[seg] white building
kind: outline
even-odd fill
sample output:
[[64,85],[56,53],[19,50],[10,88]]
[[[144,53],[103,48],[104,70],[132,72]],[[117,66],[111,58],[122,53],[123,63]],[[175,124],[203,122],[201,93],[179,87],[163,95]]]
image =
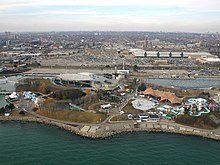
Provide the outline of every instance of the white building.
[[98,75],[97,75],[93,73],[83,72],[84,73],[70,74],[61,74],[57,77],[63,80],[72,81],[86,81],[99,82],[103,82],[107,80],[108,79],[102,76]]
[[200,62],[205,63],[220,63],[220,58],[216,58],[208,57],[210,58],[205,57],[201,57],[203,58],[199,59]]
[[133,57],[139,58],[137,57],[141,58],[145,58],[143,57],[148,58],[190,58],[192,59],[206,57],[210,58],[211,57],[216,57],[216,56],[211,54],[207,52],[184,52],[186,51],[182,52],[166,52],[150,51],[146,51],[142,49],[130,49],[130,53],[134,56]]
[[38,57],[42,55],[42,53],[32,53],[28,54],[20,54],[20,56],[24,56],[33,57]]

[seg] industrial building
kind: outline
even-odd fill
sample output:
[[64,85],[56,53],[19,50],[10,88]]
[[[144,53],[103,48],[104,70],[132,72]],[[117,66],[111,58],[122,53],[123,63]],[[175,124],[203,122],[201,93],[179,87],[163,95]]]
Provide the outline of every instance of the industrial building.
[[169,52],[146,51],[142,49],[130,49],[130,55],[131,53],[133,57],[138,58],[189,58],[194,59],[194,58],[211,57],[215,57],[215,56],[209,53],[205,52],[171,52],[173,51]]

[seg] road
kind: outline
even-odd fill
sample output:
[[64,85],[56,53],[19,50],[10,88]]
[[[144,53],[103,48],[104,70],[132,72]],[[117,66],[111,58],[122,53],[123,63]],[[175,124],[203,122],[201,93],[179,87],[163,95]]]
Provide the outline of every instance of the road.
[[55,74],[53,75],[62,74],[68,73],[70,74],[74,74],[84,72],[90,72],[98,74],[110,73],[114,73],[115,71],[116,70],[106,69],[102,69],[104,70],[98,69],[71,69],[57,68],[59,69],[53,68],[54,69],[46,68],[34,68],[26,72],[23,73],[26,74]]

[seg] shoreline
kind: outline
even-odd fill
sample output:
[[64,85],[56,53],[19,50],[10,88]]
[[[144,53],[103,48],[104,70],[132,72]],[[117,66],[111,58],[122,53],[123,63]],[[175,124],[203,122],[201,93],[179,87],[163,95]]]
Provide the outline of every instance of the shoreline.
[[135,124],[136,123],[129,123],[125,125],[121,123],[107,124],[103,124],[92,125],[90,124],[82,126],[83,125],[72,125],[66,124],[52,120],[33,117],[18,117],[12,116],[8,117],[0,116],[0,122],[8,121],[27,122],[33,122],[42,124],[47,125],[56,126],[54,127],[60,128],[73,134],[83,137],[93,139],[103,139],[112,137],[117,135],[126,133],[145,132],[151,132],[170,133],[182,135],[196,136],[204,138],[213,140],[220,141],[220,134],[218,134],[214,133],[214,130],[204,130],[197,128],[181,125],[180,125],[176,123],[168,123],[166,124],[158,122],[149,123],[147,122]]

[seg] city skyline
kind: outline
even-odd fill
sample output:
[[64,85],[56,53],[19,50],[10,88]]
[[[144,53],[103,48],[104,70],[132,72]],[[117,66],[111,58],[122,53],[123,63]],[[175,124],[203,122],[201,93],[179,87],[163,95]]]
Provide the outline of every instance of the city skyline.
[[204,0],[202,3],[198,0],[181,0],[177,1],[173,0],[157,0],[153,1],[145,0],[135,0],[137,1],[128,0],[124,1],[120,0],[103,1],[99,0],[64,0],[60,1],[44,0],[12,0],[8,1],[4,0],[0,0],[0,31],[14,31],[18,32],[23,31],[67,31],[90,30],[109,31],[107,30],[116,31],[167,31],[190,32],[218,32],[220,24],[219,18],[220,16],[220,2],[216,0]]

